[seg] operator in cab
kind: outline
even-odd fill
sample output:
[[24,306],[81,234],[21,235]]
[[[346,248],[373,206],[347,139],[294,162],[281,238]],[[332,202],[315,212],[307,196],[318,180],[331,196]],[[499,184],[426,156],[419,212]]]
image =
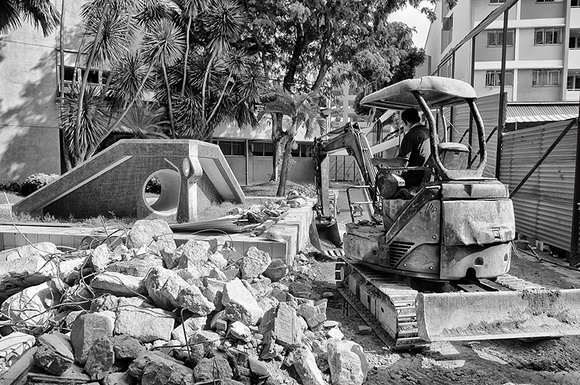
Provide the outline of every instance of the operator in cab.
[[[397,159],[401,160],[403,167],[421,167],[425,165],[431,153],[430,142],[430,135],[429,130],[421,121],[418,111],[413,108],[407,108],[401,114],[401,119],[404,125],[405,135],[402,140]],[[410,170],[405,172],[401,175],[405,181],[405,188],[411,191],[420,185],[424,177],[425,170]]]

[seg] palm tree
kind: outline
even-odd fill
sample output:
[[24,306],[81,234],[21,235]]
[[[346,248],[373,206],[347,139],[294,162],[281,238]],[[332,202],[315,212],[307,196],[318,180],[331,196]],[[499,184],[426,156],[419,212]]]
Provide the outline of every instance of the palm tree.
[[60,23],[60,15],[52,1],[48,0],[0,0],[0,33],[5,33],[9,30],[19,28],[22,24],[22,19],[32,22],[35,27],[42,29],[44,36],[48,36]]

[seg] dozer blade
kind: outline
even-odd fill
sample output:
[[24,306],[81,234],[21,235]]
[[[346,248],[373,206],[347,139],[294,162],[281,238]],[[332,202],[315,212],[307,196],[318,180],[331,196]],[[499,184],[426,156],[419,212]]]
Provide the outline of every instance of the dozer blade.
[[418,327],[419,337],[427,341],[447,341],[555,337],[574,335],[580,335],[580,289],[552,290],[542,289],[538,290],[455,293],[419,293],[417,297]]

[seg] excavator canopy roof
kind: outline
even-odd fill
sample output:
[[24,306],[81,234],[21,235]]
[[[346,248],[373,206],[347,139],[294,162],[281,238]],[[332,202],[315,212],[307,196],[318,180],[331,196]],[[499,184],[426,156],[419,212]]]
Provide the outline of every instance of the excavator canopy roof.
[[427,76],[419,78],[404,80],[395,84],[382,89],[364,97],[361,101],[361,105],[386,109],[396,109],[417,108],[419,105],[413,93],[417,92],[421,94],[429,106],[437,107],[443,105],[451,105],[465,102],[465,99],[476,99],[476,92],[472,86],[462,81],[450,78],[433,76]]

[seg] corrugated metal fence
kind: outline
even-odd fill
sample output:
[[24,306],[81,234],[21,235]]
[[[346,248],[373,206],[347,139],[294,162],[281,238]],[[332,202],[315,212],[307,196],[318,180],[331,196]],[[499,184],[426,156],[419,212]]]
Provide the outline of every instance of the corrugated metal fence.
[[[577,124],[566,135],[513,197],[517,231],[527,236],[529,236],[570,252],[573,210],[577,210],[574,206],[574,193],[577,133]],[[500,180],[513,188],[518,185],[568,125],[571,121],[563,121],[506,133],[503,138],[503,144],[501,157]]]

